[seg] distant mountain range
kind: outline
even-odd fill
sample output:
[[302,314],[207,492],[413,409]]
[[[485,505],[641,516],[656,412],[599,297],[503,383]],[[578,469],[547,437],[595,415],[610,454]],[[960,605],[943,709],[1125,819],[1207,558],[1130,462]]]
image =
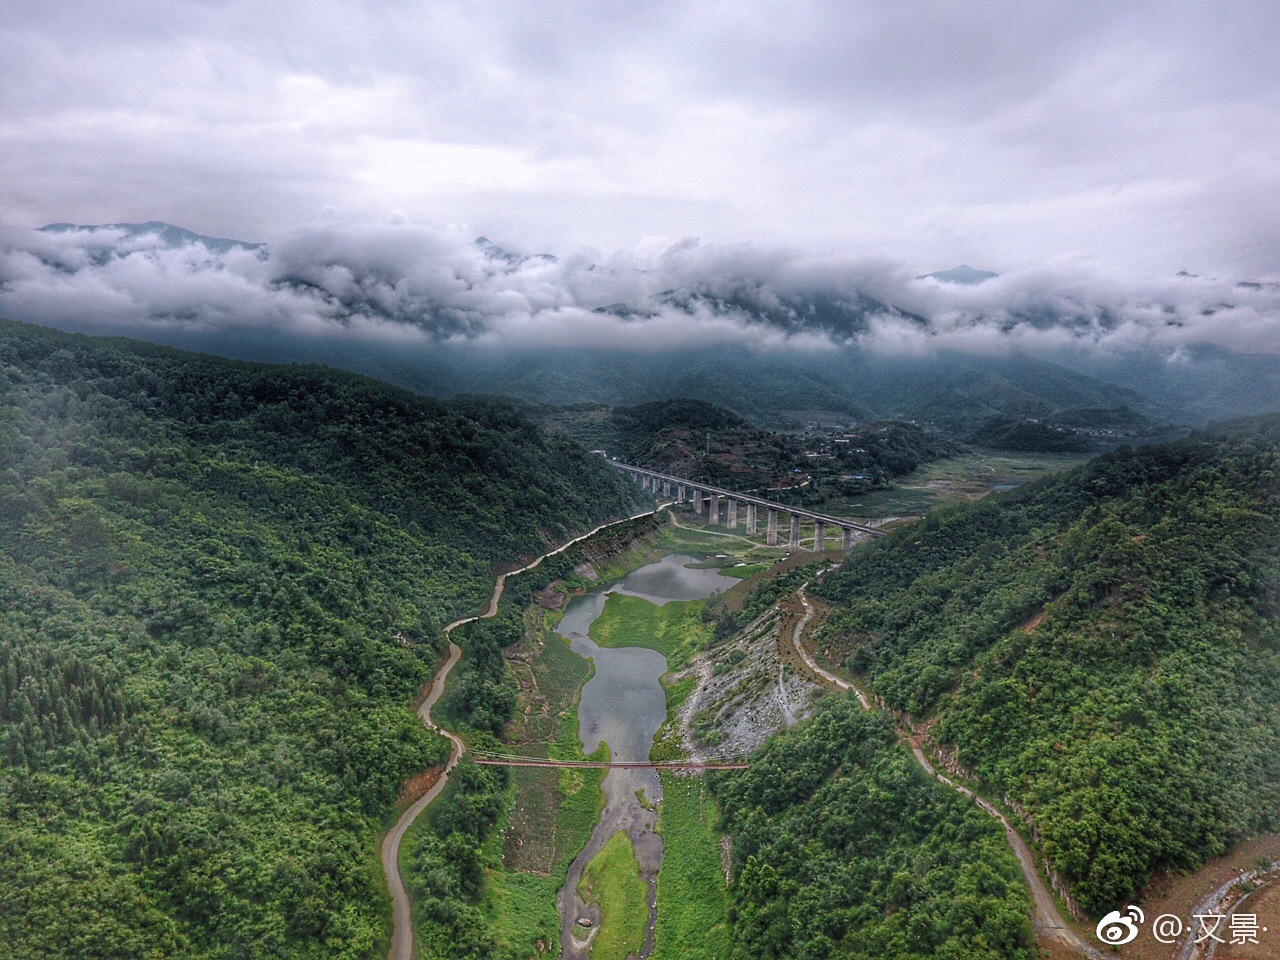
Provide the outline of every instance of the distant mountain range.
[[[903,308],[893,290],[922,304],[945,301],[948,286],[970,298],[997,274],[963,265],[865,293],[833,271],[789,274],[772,263],[721,253],[699,262],[697,246],[673,248],[648,270],[629,262],[596,263],[514,253],[483,237],[457,248],[435,241],[415,250],[390,233],[363,238],[320,232],[279,246],[208,236],[158,221],[88,226],[59,223],[42,228],[28,258],[0,259],[0,314],[90,332],[116,332],[243,359],[315,361],[364,373],[431,395],[502,394],[541,404],[634,404],[683,396],[721,405],[764,425],[783,425],[795,411],[834,411],[854,418],[919,420],[963,432],[987,418],[1086,424],[1117,420],[1119,435],[1139,437],[1163,424],[1196,424],[1237,415],[1280,410],[1280,356],[1197,343],[1187,329],[1273,292],[1257,280],[1225,285],[1189,275],[1170,281],[1207,300],[1201,309],[1147,301],[1123,316],[1113,303],[1093,303],[1080,287],[948,316],[944,330],[932,314],[946,309]],[[1175,349],[1145,347],[1141,338],[1117,338],[1123,346],[1096,348],[1097,341],[1138,322],[1164,337],[1171,330],[1188,343]],[[1063,337],[1014,337],[1009,332],[1063,332]],[[208,252],[193,264],[182,252],[195,246]],[[256,254],[248,261],[226,258],[237,250]]]

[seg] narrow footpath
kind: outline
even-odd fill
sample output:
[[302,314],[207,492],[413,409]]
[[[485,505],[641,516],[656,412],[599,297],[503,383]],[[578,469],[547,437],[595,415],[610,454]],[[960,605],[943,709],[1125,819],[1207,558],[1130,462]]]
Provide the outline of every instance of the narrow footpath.
[[[393,929],[388,960],[413,960],[415,954],[410,901],[404,884],[399,861],[400,846],[404,835],[416,819],[444,789],[450,773],[465,751],[465,743],[455,734],[437,725],[431,717],[431,709],[443,693],[448,675],[461,657],[461,649],[450,640],[448,657],[437,672],[418,711],[426,727],[447,737],[451,743],[450,755],[439,778],[427,793],[406,810],[387,833],[381,845],[381,857],[392,901]],[[522,567],[499,576],[487,606],[481,614],[456,620],[443,629],[447,638],[457,627],[496,615],[508,578],[535,568],[548,558],[556,555],[610,527],[655,514],[670,505],[663,503],[654,508],[622,519],[601,524],[589,532],[566,542]]]
[[[1038,936],[1050,939],[1091,960],[1104,960],[1106,955],[1082,939],[1066,922],[1039,873],[1033,852],[1003,814],[993,805],[966,787],[953,781],[935,769],[910,731],[898,727],[898,736],[907,742],[918,764],[930,775],[973,801],[985,812],[999,821],[1004,829],[1006,838],[1016,855],[1033,900],[1033,926]],[[830,686],[856,695],[864,709],[874,709],[871,698],[857,685],[838,677],[820,666],[803,645],[801,639],[803,631],[815,612],[806,595],[807,582],[796,591],[805,612],[792,631],[792,642],[797,654],[814,674]]]

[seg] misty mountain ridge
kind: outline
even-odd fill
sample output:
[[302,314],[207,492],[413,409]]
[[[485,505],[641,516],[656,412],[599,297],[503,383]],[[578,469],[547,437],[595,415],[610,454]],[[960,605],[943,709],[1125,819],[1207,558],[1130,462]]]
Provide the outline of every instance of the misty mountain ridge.
[[624,319],[644,319],[659,317],[665,309],[673,308],[691,317],[708,316],[723,318],[740,318],[770,326],[789,334],[824,334],[839,344],[868,331],[871,318],[881,316],[904,320],[925,329],[929,323],[925,318],[902,310],[857,291],[844,295],[823,293],[777,292],[759,283],[744,282],[724,285],[702,285],[666,290],[635,305],[618,303],[595,310]]
[[948,270],[926,274],[917,279],[934,279],[942,282],[965,285],[975,285],[998,276],[998,274],[990,271],[978,270],[963,264]]
[[473,246],[483,252],[488,258],[505,262],[514,265],[522,265],[526,263],[540,261],[553,264],[557,260],[555,256],[543,253],[530,255],[525,255],[514,253],[498,245],[484,236],[480,236],[473,241]]
[[412,226],[313,226],[266,245],[207,236],[157,221],[92,226],[53,224],[0,246],[0,314],[85,332],[116,333],[247,359],[315,361],[370,374],[433,396],[495,392],[538,403],[639,403],[683,395],[722,405],[761,422],[773,422],[779,410],[831,409],[859,417],[896,417],[951,423],[986,417],[1042,418],[1073,410],[1125,407],[1151,423],[1190,423],[1280,408],[1280,356],[1212,342],[1224,330],[1269,332],[1280,312],[1273,283],[1168,277],[1150,290],[1092,286],[1077,278],[1008,275],[989,287],[990,272],[963,266],[913,279],[877,263],[810,261],[796,254],[680,241],[652,256],[582,253],[567,258],[513,253],[484,236],[465,242]]
[[155,235],[165,247],[172,249],[191,244],[200,244],[214,252],[225,252],[233,249],[262,250],[267,244],[228,238],[211,237],[160,221],[149,221],[141,223],[116,223],[97,225],[81,225],[66,223],[52,223],[38,229],[42,232],[61,233],[80,231],[92,232],[117,230],[132,238]]

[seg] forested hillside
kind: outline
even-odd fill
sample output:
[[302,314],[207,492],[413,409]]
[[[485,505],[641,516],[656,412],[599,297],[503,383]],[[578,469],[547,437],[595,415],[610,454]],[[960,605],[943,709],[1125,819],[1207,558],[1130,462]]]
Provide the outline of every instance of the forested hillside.
[[749,770],[714,782],[733,844],[736,877],[729,889],[735,960],[786,957],[798,960],[912,960],[931,956],[970,960],[1029,960],[1036,956],[1027,919],[1026,893],[1018,869],[999,827],[964,798],[934,781],[918,768],[885,715],[866,714],[851,696],[831,697],[805,725],[774,738],[753,760]]
[[927,518],[851,555],[844,566],[813,589],[839,606],[822,641],[894,707],[939,718],[932,732],[985,780],[990,790],[1025,806],[1040,846],[1088,910],[1103,911],[1133,896],[1158,869],[1194,867],[1252,833],[1280,828],[1280,632],[1277,621],[1280,417],[1235,423],[1167,446],[1115,451],[1067,474],[964,507],[934,511]]
[[633,489],[603,463],[562,438],[545,435],[506,404],[481,401],[442,404],[355,376],[318,368],[237,363],[125,341],[90,339],[2,321],[0,337],[0,859],[0,941],[10,957],[157,958],[374,957],[385,951],[389,911],[376,852],[378,834],[406,777],[442,759],[443,743],[427,733],[407,706],[441,651],[440,624],[478,607],[491,586],[491,567],[632,508]]
[[[461,345],[410,354],[371,348],[361,355],[336,357],[344,365],[355,363],[383,378],[445,394],[483,389],[540,404],[561,405],[591,402],[611,406],[631,406],[681,395],[730,409],[763,425],[780,425],[780,411],[837,411],[862,420],[891,419],[931,421],[958,435],[986,417],[1047,418],[1061,412],[1123,405],[1158,422],[1176,421],[1191,398],[1174,396],[1159,404],[1135,391],[1120,369],[1105,381],[1054,363],[1019,354],[931,352],[917,357],[851,347],[827,351],[757,351],[727,343],[706,349],[663,348],[654,342],[654,352],[562,348],[513,352],[475,349]],[[1251,413],[1259,410],[1256,379],[1245,381],[1254,391],[1240,390],[1240,373],[1221,376],[1242,394],[1229,409]],[[286,343],[272,346],[292,357],[297,349]]]

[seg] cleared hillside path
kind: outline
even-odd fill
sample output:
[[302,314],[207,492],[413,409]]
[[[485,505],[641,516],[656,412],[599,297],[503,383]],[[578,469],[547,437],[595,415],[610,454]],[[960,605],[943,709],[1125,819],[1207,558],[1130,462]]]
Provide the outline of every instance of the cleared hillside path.
[[[936,770],[910,732],[898,726],[898,736],[907,742],[917,762],[925,772],[973,801],[986,813],[999,821],[1004,829],[1007,841],[1014,851],[1033,899],[1033,925],[1038,936],[1050,939],[1091,960],[1105,960],[1106,955],[1082,939],[1066,922],[1039,873],[1033,852],[1003,814],[990,802]],[[792,631],[792,642],[797,654],[814,674],[830,686],[856,695],[864,709],[874,709],[871,699],[860,687],[835,675],[818,665],[801,641],[803,630],[814,615],[814,610],[806,595],[807,582],[796,590],[805,612]]]
[[[392,901],[393,928],[388,960],[413,960],[415,953],[410,900],[404,884],[399,862],[399,851],[404,835],[416,819],[442,792],[452,770],[467,748],[459,736],[437,725],[431,717],[431,709],[443,693],[448,675],[460,658],[462,650],[450,639],[448,656],[437,672],[418,711],[419,716],[427,727],[447,737],[451,742],[450,754],[440,776],[427,793],[408,808],[386,834],[380,847],[384,871]],[[487,607],[481,614],[456,620],[444,627],[446,638],[457,628],[466,624],[495,616],[508,579],[539,566],[545,559],[556,555],[610,527],[655,514],[670,505],[664,502],[655,508],[622,519],[604,523],[548,552],[522,567],[500,575],[497,579]]]

